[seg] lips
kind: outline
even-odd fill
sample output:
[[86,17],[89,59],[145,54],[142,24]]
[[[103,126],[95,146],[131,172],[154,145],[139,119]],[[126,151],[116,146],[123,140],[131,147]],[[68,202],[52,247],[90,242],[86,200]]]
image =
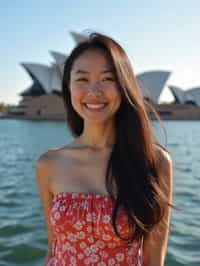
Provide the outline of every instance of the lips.
[[107,104],[107,102],[83,102],[83,104]]
[[85,107],[90,110],[100,110],[104,109],[107,104],[108,103],[101,103],[97,102],[99,103],[84,103]]

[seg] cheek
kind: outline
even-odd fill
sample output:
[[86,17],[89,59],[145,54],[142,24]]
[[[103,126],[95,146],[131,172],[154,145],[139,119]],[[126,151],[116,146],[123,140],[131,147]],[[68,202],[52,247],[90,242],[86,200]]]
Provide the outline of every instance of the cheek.
[[116,109],[118,110],[121,104],[121,102],[122,100],[120,95],[119,95],[116,100]]
[[117,103],[120,104],[121,102],[121,97],[122,99],[120,92],[117,88],[112,88],[114,89],[110,90],[109,95],[109,97],[111,101],[115,101],[116,103],[117,105]]
[[80,91],[76,90],[72,90],[71,93],[71,102],[74,110],[80,115],[81,106],[80,105],[81,99],[81,95]]
[[74,102],[80,100],[83,96],[83,91],[79,90],[81,89],[73,88],[73,86],[71,90],[70,88],[71,98],[72,102]]

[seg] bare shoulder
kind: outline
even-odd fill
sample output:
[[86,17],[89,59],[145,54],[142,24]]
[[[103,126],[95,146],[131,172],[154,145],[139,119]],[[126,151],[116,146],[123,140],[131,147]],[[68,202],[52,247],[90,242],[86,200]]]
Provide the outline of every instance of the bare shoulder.
[[38,167],[40,168],[53,166],[53,163],[62,155],[65,150],[66,154],[66,155],[70,154],[71,147],[73,147],[73,142],[68,144],[67,145],[55,148],[53,148],[49,149],[38,157],[36,161],[36,167]]
[[159,145],[155,145],[157,154],[157,157],[158,167],[161,169],[159,170],[164,169],[162,170],[172,167],[173,161],[171,154],[170,154],[168,150],[163,147]]
[[40,195],[43,199],[44,196],[50,198],[51,194],[49,188],[49,178],[51,171],[54,159],[54,155],[51,150],[50,152],[49,150],[39,156],[36,160],[35,163],[35,170],[38,187],[40,194]]
[[48,171],[49,167],[51,167],[54,160],[55,160],[56,152],[55,150],[47,150],[46,152],[40,155],[37,159],[35,163],[36,169],[47,172],[47,169]]
[[51,150],[47,150],[47,151],[39,156],[36,161],[36,164],[40,165],[44,164],[44,163],[49,161],[50,158],[51,160],[52,155],[52,151]]
[[49,181],[49,179],[52,167],[52,162],[54,162],[55,158],[55,152],[50,150],[49,150],[39,156],[35,163],[36,178],[37,182],[38,190],[41,201],[43,207],[44,213],[45,222],[48,236],[48,252],[51,252],[51,246],[54,235],[51,225],[50,220],[50,212],[52,205],[53,194],[50,190]]
[[37,158],[35,163],[35,167],[37,174],[38,178],[49,179],[51,178],[53,172],[54,173],[56,171],[56,167],[62,163],[62,162],[64,158],[65,165],[70,157],[71,157],[72,152],[73,143],[71,143],[67,144],[67,145],[55,148],[48,149],[47,151],[42,154]]
[[169,201],[170,202],[172,201],[173,187],[173,160],[171,155],[166,149],[159,146],[157,146],[158,157],[157,170],[158,168],[159,178],[160,187],[165,194]]

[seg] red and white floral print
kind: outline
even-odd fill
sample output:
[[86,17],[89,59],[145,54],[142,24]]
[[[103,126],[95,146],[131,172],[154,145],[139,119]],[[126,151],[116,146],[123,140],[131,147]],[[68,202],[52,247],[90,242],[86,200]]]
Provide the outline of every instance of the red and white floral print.
[[[115,234],[112,224],[111,217],[114,201],[109,195],[103,195],[91,193],[65,192],[61,192],[53,198],[53,205],[51,209],[50,216],[51,223],[53,228],[55,237],[52,244],[52,255],[48,262],[47,266],[82,266],[87,265],[92,266],[139,266],[138,260],[140,245],[140,240],[128,245]],[[121,208],[118,214],[117,221],[117,227],[122,237],[126,237],[129,236],[128,221],[125,211]]]

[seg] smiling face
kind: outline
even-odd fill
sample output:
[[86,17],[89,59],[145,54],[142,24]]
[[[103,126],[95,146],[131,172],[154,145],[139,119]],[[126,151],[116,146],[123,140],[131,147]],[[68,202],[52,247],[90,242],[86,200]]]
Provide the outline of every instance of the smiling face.
[[71,97],[71,101],[74,109],[83,119],[92,122],[101,123],[110,120],[118,110],[121,103],[121,95],[119,90],[119,86],[114,72],[114,68],[112,63],[106,52],[100,49],[93,50],[88,50],[82,53],[73,63],[70,75],[70,81],[69,85]]

